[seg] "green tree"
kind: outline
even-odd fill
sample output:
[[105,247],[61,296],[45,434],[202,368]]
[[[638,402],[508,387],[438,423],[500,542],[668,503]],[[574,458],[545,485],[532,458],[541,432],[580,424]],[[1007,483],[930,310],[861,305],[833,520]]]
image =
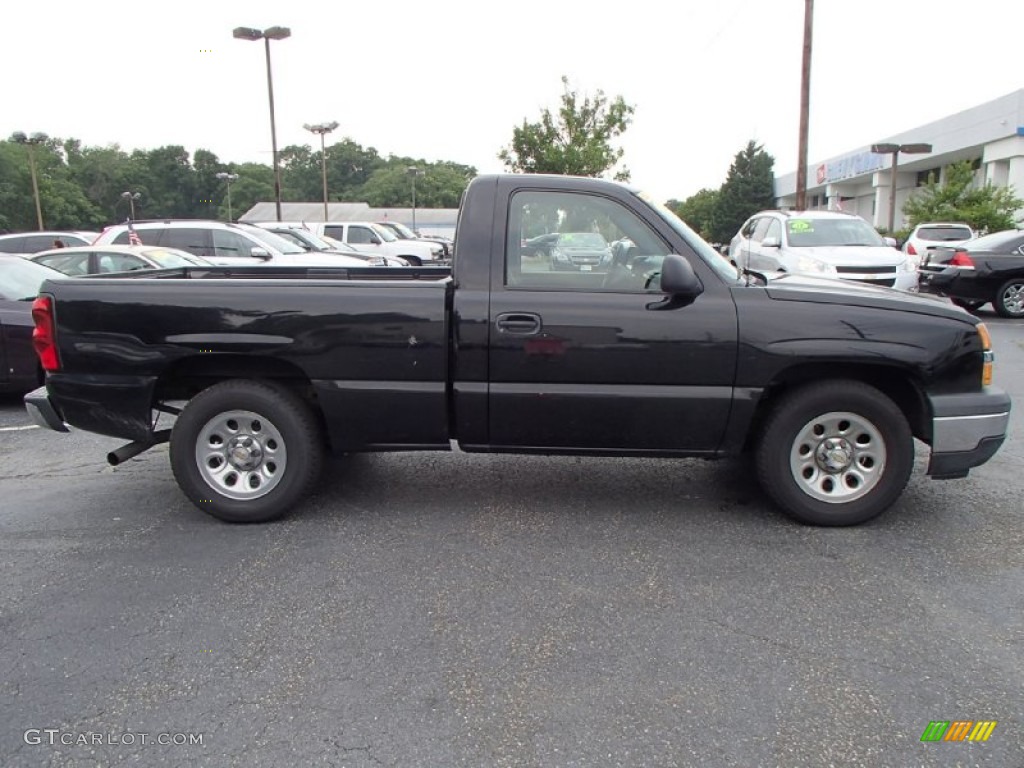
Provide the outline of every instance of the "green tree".
[[[502,149],[497,156],[512,172],[541,173],[587,176],[601,176],[614,167],[622,158],[624,151],[611,145],[631,124],[635,107],[626,103],[621,95],[610,101],[600,89],[593,97],[570,90],[567,76],[561,79],[563,86],[561,104],[556,115],[544,109],[538,122],[531,123],[524,119],[522,125],[514,128],[511,145]],[[623,166],[613,177],[618,180],[629,180],[629,170]]]
[[974,173],[970,159],[947,166],[945,183],[939,184],[931,177],[919,193],[911,197],[904,205],[902,210],[908,221],[908,226],[912,228],[921,223],[938,221],[965,222],[976,230],[988,232],[1014,228],[1015,213],[1024,207],[1024,201],[1016,197],[1012,189],[997,187],[987,184],[980,186],[974,184]]
[[775,206],[773,175],[774,158],[752,139],[745,148],[736,154],[725,181],[720,189],[710,224],[710,238],[713,242],[726,243],[731,239],[749,216],[761,210],[770,209]]
[[693,229],[705,239],[711,238],[712,224],[720,195],[719,190],[715,190],[704,188],[683,201],[671,200],[667,202],[666,206],[682,219]]
[[411,165],[422,171],[416,178],[416,204],[418,208],[457,208],[462,194],[468,182],[476,173],[475,168],[452,163],[431,164],[420,160],[393,157],[388,160],[387,166],[376,170],[359,191],[360,198],[374,207],[412,207],[412,180],[407,171]]

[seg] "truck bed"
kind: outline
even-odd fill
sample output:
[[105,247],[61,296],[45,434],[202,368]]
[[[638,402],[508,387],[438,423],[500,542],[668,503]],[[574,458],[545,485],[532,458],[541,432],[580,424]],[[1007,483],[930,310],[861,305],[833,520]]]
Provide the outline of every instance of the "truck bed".
[[[147,440],[152,434],[151,406],[156,401],[187,397],[221,366],[237,368],[241,360],[253,376],[283,376],[310,388],[324,415],[325,427],[335,450],[388,446],[448,447],[447,412],[448,321],[446,309],[451,282],[447,268],[339,268],[188,268],[119,275],[46,281],[40,292],[55,297],[58,348],[64,371],[50,374],[47,385],[63,404],[65,420],[74,427],[133,440]],[[165,383],[173,381],[177,391],[166,390]]]

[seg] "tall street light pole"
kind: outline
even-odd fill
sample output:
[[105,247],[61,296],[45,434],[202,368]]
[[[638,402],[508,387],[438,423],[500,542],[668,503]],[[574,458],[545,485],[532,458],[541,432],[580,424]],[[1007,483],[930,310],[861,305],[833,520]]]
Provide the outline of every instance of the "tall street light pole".
[[416,184],[415,180],[417,176],[423,175],[424,171],[415,166],[409,166],[406,170],[407,174],[411,177],[412,197],[412,228],[414,232],[418,234],[416,219]]
[[890,179],[888,225],[888,233],[891,237],[894,230],[896,190],[898,161],[898,156],[901,152],[909,154],[924,154],[932,152],[933,146],[927,143],[898,144],[892,143],[880,143],[871,145],[871,152],[878,154],[891,154],[892,158]]
[[233,36],[237,39],[253,41],[264,39],[265,45],[272,146],[275,192],[275,199],[277,222],[282,220],[281,182],[276,137],[276,129],[270,51],[270,40],[282,40],[291,36],[290,28],[276,26],[261,30],[253,28],[238,27],[233,30]]
[[11,140],[25,146],[28,154],[37,221],[39,231],[43,231],[44,227],[41,209],[41,205],[34,154],[35,147],[47,141],[49,137],[44,133],[36,132],[28,136],[21,131],[11,134]]
[[224,172],[220,172],[215,175],[217,179],[225,181],[227,192],[228,216],[228,222],[233,221],[231,190],[231,184],[239,178],[239,174]]
[[129,191],[121,192],[121,197],[128,200],[130,205],[130,217],[134,222],[135,218],[135,202],[141,198],[141,193],[137,192],[133,193]]
[[805,0],[804,28],[799,129],[797,177],[796,186],[796,206],[799,211],[806,210],[807,168],[809,117],[809,101],[813,21],[813,0]]
[[335,120],[329,123],[311,124],[304,124],[305,129],[315,134],[319,134],[321,142],[321,158],[323,189],[324,221],[328,222],[328,195],[326,165],[325,138],[325,134],[329,133],[336,129],[339,125]]

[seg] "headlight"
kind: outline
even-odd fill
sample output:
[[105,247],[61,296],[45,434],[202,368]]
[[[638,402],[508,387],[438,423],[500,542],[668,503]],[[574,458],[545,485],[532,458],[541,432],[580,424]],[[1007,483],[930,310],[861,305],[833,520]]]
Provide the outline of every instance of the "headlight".
[[566,254],[558,250],[552,250],[552,257],[557,260],[562,261],[567,261],[568,259]]
[[807,257],[802,257],[797,260],[797,271],[801,272],[819,274],[825,276],[835,277],[838,274],[834,266],[819,260]]
[[439,245],[434,245],[430,248],[432,256],[438,257],[443,254],[443,247]]

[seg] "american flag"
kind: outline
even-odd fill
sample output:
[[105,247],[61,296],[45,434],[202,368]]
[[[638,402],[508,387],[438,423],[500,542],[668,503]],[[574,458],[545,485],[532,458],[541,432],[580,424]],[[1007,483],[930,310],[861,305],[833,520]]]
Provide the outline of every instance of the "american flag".
[[143,244],[130,219],[127,220],[128,232],[128,240],[130,245],[141,245]]

